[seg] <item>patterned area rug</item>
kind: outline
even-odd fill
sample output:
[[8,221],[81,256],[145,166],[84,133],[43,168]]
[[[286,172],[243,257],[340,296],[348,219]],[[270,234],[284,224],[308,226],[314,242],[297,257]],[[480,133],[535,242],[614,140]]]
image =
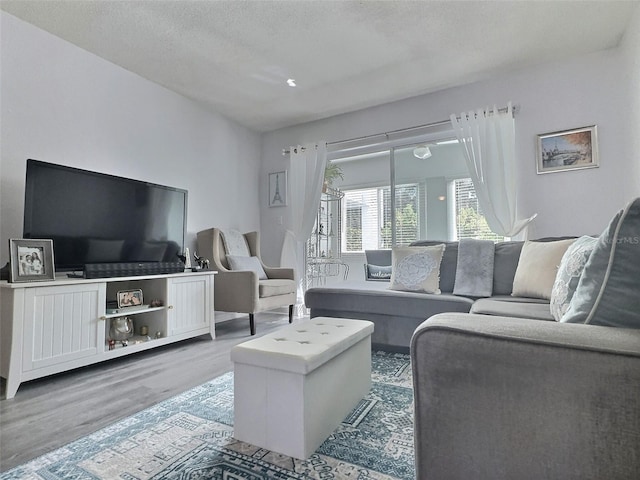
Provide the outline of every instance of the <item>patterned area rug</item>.
[[226,480],[301,479],[413,479],[415,475],[413,459],[413,404],[409,356],[395,353],[375,352],[372,356],[372,389],[354,410],[309,459],[299,460],[271,452],[233,439],[233,374],[229,373],[138,413],[59,449],[0,475],[0,479],[119,479],[130,480],[167,479],[222,479]]

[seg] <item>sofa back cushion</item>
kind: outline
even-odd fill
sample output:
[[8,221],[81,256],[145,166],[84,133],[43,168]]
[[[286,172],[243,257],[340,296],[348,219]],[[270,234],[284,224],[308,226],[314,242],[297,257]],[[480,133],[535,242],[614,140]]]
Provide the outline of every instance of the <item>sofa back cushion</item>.
[[495,244],[494,261],[493,295],[511,295],[513,287],[513,282],[523,244],[525,243],[521,241],[506,241]]
[[409,244],[412,246],[434,246],[444,244],[445,248],[440,267],[440,290],[444,293],[452,293],[455,285],[455,278],[457,266],[458,250],[458,241],[448,242],[428,240],[420,240]]

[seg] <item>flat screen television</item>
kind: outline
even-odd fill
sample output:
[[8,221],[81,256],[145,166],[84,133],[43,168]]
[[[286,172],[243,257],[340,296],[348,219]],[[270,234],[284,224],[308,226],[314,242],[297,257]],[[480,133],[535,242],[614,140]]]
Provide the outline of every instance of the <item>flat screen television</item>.
[[57,271],[82,270],[86,264],[161,262],[179,262],[177,255],[183,253],[186,227],[188,194],[186,190],[30,159],[27,162],[23,234],[24,238],[53,239],[55,267]]

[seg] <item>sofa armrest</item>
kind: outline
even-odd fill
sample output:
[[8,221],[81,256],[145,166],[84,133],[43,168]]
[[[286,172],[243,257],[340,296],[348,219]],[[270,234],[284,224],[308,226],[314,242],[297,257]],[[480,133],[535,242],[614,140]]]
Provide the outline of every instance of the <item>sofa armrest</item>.
[[640,330],[634,330],[503,317],[453,313],[435,315],[418,327],[412,336],[411,346],[415,407],[415,441],[417,478],[461,478],[524,479],[557,478],[593,479],[606,478],[626,479],[637,478],[640,471]]
[[292,268],[280,267],[268,267],[263,265],[266,274],[269,279],[287,279],[294,280],[294,271]]

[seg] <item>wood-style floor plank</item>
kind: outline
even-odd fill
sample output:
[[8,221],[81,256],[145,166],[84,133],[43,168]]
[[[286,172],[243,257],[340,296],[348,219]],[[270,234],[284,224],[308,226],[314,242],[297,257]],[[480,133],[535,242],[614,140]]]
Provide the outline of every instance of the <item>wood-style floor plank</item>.
[[[168,398],[215,378],[233,369],[229,353],[234,345],[250,339],[248,319],[246,315],[216,325],[216,340],[204,336],[130,355],[56,375],[23,383],[13,399],[0,401],[0,473],[42,455]],[[257,337],[273,331],[289,323],[287,315],[276,312],[264,312],[256,315]],[[294,323],[307,321],[308,317],[294,319]],[[5,386],[2,379],[2,393]]]

